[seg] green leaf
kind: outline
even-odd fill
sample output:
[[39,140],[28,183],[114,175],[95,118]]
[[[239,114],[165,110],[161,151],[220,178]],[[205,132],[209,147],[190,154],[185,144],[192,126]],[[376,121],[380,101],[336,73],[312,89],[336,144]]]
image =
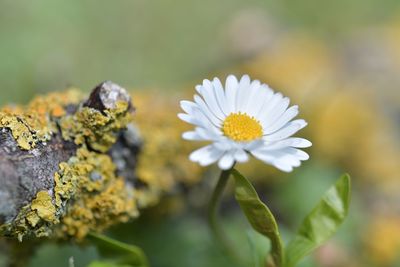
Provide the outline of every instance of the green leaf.
[[254,188],[248,180],[235,169],[233,169],[232,173],[235,179],[235,197],[253,229],[270,239],[271,243],[271,255],[276,266],[282,266],[283,262],[283,253],[282,242],[276,221],[270,210],[259,198]]
[[337,230],[347,216],[350,202],[350,176],[346,174],[339,178],[335,185],[330,188],[324,195],[320,201],[304,220],[301,225],[295,237],[288,245],[286,249],[286,267],[293,267],[303,258],[330,238]]
[[270,248],[270,243],[269,239],[262,235],[252,229],[250,229],[247,233],[254,264],[255,267],[264,267],[266,266],[267,258],[266,248]]
[[149,266],[147,259],[143,251],[138,247],[121,242],[100,234],[90,233],[89,235],[90,239],[94,242],[101,256],[105,257],[109,261],[100,261],[93,262],[88,266],[94,267],[98,267],[102,266],[107,267],[123,267],[121,266],[128,267],[145,267]]

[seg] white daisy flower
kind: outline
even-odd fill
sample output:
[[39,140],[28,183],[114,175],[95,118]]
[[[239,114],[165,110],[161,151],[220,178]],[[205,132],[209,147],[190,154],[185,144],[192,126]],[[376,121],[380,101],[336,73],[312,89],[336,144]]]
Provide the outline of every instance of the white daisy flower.
[[291,120],[298,115],[298,106],[289,107],[289,98],[285,97],[280,93],[276,93],[265,84],[261,84],[258,80],[251,81],[248,75],[244,75],[239,82],[235,76],[231,75],[226,78],[225,89],[218,78],[214,78],[213,81],[204,80],[202,85],[197,85],[195,90],[199,93],[194,96],[194,101],[181,101],[181,107],[186,113],[177,114],[180,119],[194,125],[196,129],[184,133],[183,138],[187,140],[208,141],[212,143],[193,152],[189,158],[203,166],[209,165],[218,161],[218,166],[224,170],[230,169],[236,162],[245,162],[249,160],[249,154],[268,164],[272,165],[281,170],[287,172],[293,171],[293,167],[300,167],[301,161],[309,159],[308,154],[298,148],[311,147],[311,142],[302,138],[290,137],[308,124],[303,119]]

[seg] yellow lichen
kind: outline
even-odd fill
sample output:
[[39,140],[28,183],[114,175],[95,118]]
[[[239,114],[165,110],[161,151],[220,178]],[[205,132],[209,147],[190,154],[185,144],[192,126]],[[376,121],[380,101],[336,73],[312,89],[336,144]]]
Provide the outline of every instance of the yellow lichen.
[[39,223],[41,218],[40,217],[36,212],[31,212],[26,215],[26,218],[30,226],[35,227]]
[[55,214],[56,213],[56,209],[53,203],[52,202],[52,198],[47,191],[41,191],[37,193],[36,197],[31,203],[31,209],[36,212],[39,217],[44,220],[48,222],[56,223],[57,221]]
[[[121,177],[116,176],[116,168],[107,152],[117,139],[116,133],[125,128],[128,123],[132,121],[132,115],[129,111],[128,103],[124,102],[117,103],[116,108],[102,111],[86,107],[78,107],[83,98],[75,92],[56,93],[34,99],[27,107],[13,106],[6,107],[0,110],[0,128],[5,127],[10,129],[14,138],[22,149],[28,150],[34,148],[38,143],[48,141],[56,131],[60,131],[65,141],[73,141],[77,146],[76,154],[67,161],[59,163],[59,169],[54,175],[54,187],[51,194],[47,191],[39,191],[34,199],[28,204],[21,208],[16,218],[11,222],[1,226],[1,231],[9,235],[16,236],[21,240],[25,235],[32,234],[38,237],[51,236],[62,238],[73,238],[79,240],[85,237],[89,231],[101,231],[113,224],[126,221],[138,215],[137,202],[134,189]],[[70,106],[73,112],[67,110]]]
[[[91,152],[83,148],[78,150],[76,157],[72,157],[67,164],[63,163],[59,171],[56,175],[56,183],[55,192],[57,205],[59,206],[64,202],[69,202],[65,213],[61,219],[61,224],[56,229],[56,235],[61,238],[73,237],[79,240],[86,236],[89,231],[101,231],[109,226],[120,222],[124,222],[138,215],[138,211],[136,205],[136,199],[132,189],[128,186],[123,178],[115,176],[115,166],[108,155]],[[94,175],[96,179],[92,179]]]
[[0,110],[0,128],[6,128],[10,129],[13,136],[21,149],[28,150],[35,148],[39,142],[45,142],[51,139],[52,134],[57,130],[55,119],[66,114],[65,108],[68,105],[78,104],[81,99],[81,94],[75,90],[71,90],[63,93],[53,93],[46,96],[40,96],[33,99],[27,107],[17,106],[7,106],[1,109]]
[[[55,175],[55,202],[57,207],[66,207],[61,218],[61,223],[56,229],[55,235],[59,237],[81,239],[90,231],[100,231],[118,222],[124,222],[131,218],[136,217],[138,213],[133,189],[127,185],[124,179],[115,175],[115,166],[109,155],[105,154],[116,141],[116,132],[126,127],[128,123],[132,121],[132,115],[129,111],[128,102],[118,102],[115,109],[100,111],[86,107],[81,108],[73,115],[63,117],[60,121],[62,132],[64,139],[73,141],[82,148],[77,149],[76,156],[70,158],[68,162],[60,164],[60,170]],[[96,151],[89,151],[89,148]]]
[[64,140],[73,140],[78,145],[82,145],[86,143],[93,149],[97,151],[104,152],[108,151],[112,144],[114,144],[116,140],[115,132],[126,127],[127,124],[132,121],[132,115],[128,111],[129,106],[127,102],[121,102],[123,101],[117,103],[116,108],[112,110],[106,110],[103,112],[90,108],[86,107],[81,108],[78,112],[70,116],[66,116],[61,119],[60,124],[62,131]]
[[10,223],[3,225],[5,234],[13,236],[17,236],[20,241],[22,241],[23,237],[28,234],[32,234],[38,237],[45,237],[49,236],[52,232],[52,226],[59,222],[56,216],[56,210],[52,202],[52,197],[45,191],[40,191],[32,201],[31,203],[21,208],[17,216],[12,223]]
[[16,116],[2,112],[0,114],[0,123],[1,127],[3,127],[11,129],[14,138],[22,149],[28,150],[34,147],[34,142],[35,138],[28,126],[21,117]]

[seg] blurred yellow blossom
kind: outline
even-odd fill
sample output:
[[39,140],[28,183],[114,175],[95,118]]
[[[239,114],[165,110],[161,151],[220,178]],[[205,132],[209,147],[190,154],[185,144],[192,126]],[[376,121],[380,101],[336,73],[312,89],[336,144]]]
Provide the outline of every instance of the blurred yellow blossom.
[[400,242],[400,217],[379,217],[373,221],[369,224],[364,236],[364,240],[368,257],[372,259],[378,266],[394,266],[395,261],[399,260]]
[[201,168],[187,159],[187,154],[191,152],[195,147],[191,142],[181,142],[181,133],[189,128],[187,125],[179,120],[176,115],[179,110],[178,97],[165,95],[155,91],[146,92],[142,91],[140,92],[136,91],[133,95],[137,111],[135,122],[139,129],[144,140],[144,145],[138,163],[137,174],[140,180],[148,186],[148,190],[155,194],[143,194],[142,205],[146,205],[146,202],[156,203],[161,192],[170,192],[178,190],[179,183],[190,185],[198,182],[201,178]]

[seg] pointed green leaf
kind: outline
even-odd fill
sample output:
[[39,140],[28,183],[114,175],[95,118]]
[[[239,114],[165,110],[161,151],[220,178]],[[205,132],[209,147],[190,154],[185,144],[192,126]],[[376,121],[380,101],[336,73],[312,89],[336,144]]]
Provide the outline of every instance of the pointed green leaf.
[[235,169],[231,171],[235,179],[235,197],[253,229],[270,239],[271,243],[271,254],[276,266],[282,266],[283,260],[283,255],[282,242],[275,219],[268,207],[260,200],[254,188],[248,180]]
[[330,238],[337,230],[347,216],[350,202],[350,176],[346,174],[339,178],[335,185],[330,188],[324,195],[320,201],[304,220],[301,225],[295,237],[288,245],[285,252],[286,258],[286,267],[293,267],[303,258]]
[[94,233],[90,233],[89,237],[90,237],[94,244],[96,245],[100,255],[108,259],[110,262],[94,262],[95,266],[97,266],[101,263],[105,266],[121,266],[144,267],[149,266],[147,259],[143,251],[138,247],[121,242],[100,234]]

